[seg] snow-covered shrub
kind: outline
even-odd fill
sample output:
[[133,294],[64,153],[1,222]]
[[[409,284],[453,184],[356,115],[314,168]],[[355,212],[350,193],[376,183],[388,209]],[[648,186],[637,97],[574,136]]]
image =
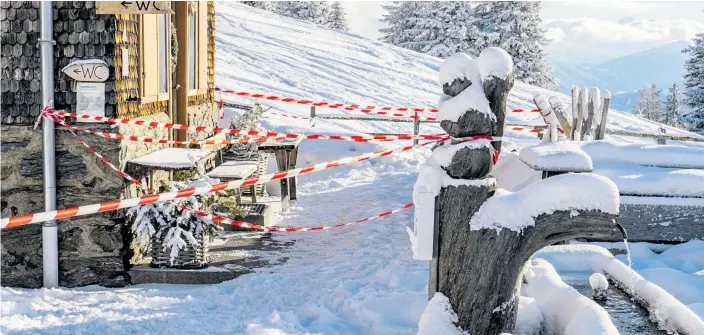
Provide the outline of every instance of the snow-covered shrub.
[[[130,208],[127,213],[127,219],[140,242],[142,248],[146,250],[150,246],[153,237],[166,233],[161,245],[151,245],[152,248],[162,248],[166,253],[170,248],[170,259],[172,264],[179,255],[179,251],[185,248],[189,243],[194,246],[199,246],[198,238],[205,236],[211,236],[217,232],[218,227],[211,221],[197,214],[193,211],[182,209],[181,206],[198,211],[206,211],[213,200],[213,192],[201,195],[142,205]],[[197,176],[186,182],[180,182],[174,181],[170,183],[170,191],[175,191],[215,184],[219,182],[219,180],[203,176]]]

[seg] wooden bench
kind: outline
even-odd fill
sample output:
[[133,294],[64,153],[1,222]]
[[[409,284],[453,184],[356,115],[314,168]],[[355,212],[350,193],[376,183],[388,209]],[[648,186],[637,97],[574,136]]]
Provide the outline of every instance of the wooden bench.
[[[227,161],[206,174],[210,177],[219,179],[222,181],[226,181],[243,180],[253,175],[257,170],[258,166],[257,162],[251,161]],[[255,186],[255,185],[248,186],[251,193],[252,203],[256,203],[257,201]],[[236,196],[238,205],[242,203],[241,198],[241,192],[238,191]]]

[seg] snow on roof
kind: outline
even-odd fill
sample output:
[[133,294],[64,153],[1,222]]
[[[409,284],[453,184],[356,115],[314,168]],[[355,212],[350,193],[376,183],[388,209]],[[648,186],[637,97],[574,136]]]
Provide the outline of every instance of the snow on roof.
[[607,178],[590,173],[560,175],[539,181],[513,193],[503,190],[487,200],[474,215],[470,221],[471,230],[488,229],[494,229],[498,232],[504,228],[514,231],[520,231],[524,228],[535,224],[534,219],[542,214],[548,214],[560,210],[599,210],[606,213],[619,214],[619,193],[615,184]]
[[197,162],[212,154],[212,152],[200,149],[172,148],[165,148],[131,160],[130,163],[146,166],[150,166],[174,169],[180,169],[193,168],[197,167]]
[[599,141],[581,142],[582,149],[596,162],[601,161],[624,162],[645,165],[650,165],[663,167],[696,168],[704,169],[704,148],[698,148],[689,146],[677,145],[630,144],[612,141],[601,140]]
[[591,159],[578,145],[571,141],[560,141],[556,142],[551,142],[523,148],[520,153],[520,159],[534,169],[542,171],[561,171],[584,172],[590,172],[593,168]]

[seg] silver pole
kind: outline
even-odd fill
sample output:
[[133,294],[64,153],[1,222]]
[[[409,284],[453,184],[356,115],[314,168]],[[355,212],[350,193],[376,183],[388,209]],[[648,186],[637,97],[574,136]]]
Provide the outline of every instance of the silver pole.
[[[53,106],[54,74],[53,51],[53,10],[51,1],[42,1],[40,9],[41,33],[39,42],[41,47],[42,95],[43,107]],[[56,209],[56,182],[55,159],[55,124],[48,120],[43,120],[42,128],[43,138],[43,174],[45,211],[51,211]],[[42,223],[43,280],[43,285],[50,288],[58,286],[58,236],[56,220]]]

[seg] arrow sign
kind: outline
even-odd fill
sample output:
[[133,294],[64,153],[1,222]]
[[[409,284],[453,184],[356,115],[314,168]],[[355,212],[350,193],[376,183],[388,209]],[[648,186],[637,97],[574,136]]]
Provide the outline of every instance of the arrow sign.
[[63,68],[62,71],[71,78],[80,82],[105,82],[109,77],[110,72],[108,66],[104,61],[97,59],[92,59],[90,60],[80,60],[72,62]]
[[174,12],[169,6],[168,1],[120,1],[122,2],[114,1],[98,1],[96,4],[97,14],[174,14]]

